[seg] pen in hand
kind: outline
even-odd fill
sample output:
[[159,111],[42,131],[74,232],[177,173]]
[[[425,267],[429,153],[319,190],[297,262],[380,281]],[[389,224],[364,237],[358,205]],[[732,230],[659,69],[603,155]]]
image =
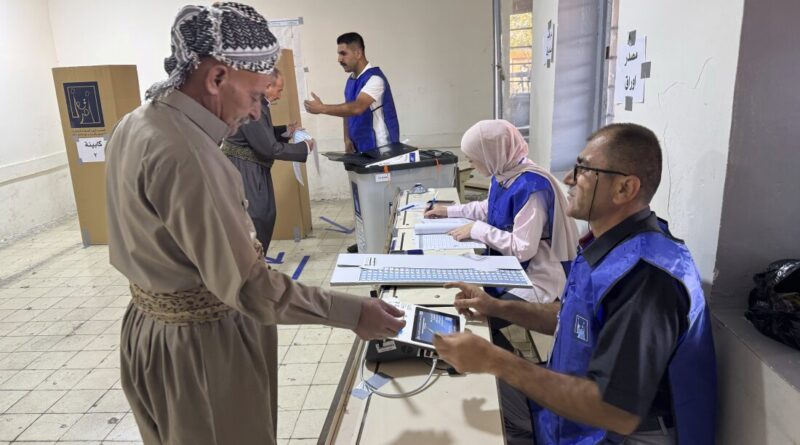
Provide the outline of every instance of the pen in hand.
[[428,211],[432,210],[435,204],[437,195],[438,195],[438,191],[437,191],[429,202],[429,204],[427,210]]

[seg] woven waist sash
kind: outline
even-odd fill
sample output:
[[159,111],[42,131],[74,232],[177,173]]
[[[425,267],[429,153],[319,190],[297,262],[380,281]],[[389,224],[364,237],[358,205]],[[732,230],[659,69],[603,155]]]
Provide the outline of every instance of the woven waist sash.
[[[177,324],[182,325],[215,321],[227,318],[233,309],[223,303],[203,285],[193,289],[166,293],[151,292],[143,289],[134,283],[130,283],[130,288],[133,305],[150,317],[168,324]],[[261,259],[264,255],[263,247],[258,240],[254,240],[254,248]]]
[[149,292],[132,283],[130,287],[133,304],[141,311],[152,318],[170,324],[186,324],[216,321],[227,318],[233,309],[223,303],[204,286],[188,290],[166,293]]
[[231,143],[227,141],[223,141],[221,151],[227,156],[236,158],[261,165],[265,167],[271,167],[267,163],[257,157],[251,148],[244,147]]

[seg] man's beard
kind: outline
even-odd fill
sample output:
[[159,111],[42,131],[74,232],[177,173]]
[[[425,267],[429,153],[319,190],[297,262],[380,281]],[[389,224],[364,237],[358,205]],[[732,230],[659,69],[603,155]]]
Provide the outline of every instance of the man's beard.
[[235,122],[235,127],[231,128],[231,126],[229,126],[229,128],[228,133],[226,137],[229,137],[233,135],[243,126],[254,121],[249,117],[245,117],[247,118],[242,118],[242,119]]

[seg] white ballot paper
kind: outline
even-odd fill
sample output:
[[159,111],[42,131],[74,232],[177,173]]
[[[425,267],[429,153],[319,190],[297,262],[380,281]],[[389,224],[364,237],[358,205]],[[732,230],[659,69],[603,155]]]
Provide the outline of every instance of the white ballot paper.
[[417,235],[417,249],[430,250],[468,249],[483,249],[487,247],[484,243],[474,240],[468,240],[458,241],[448,234],[422,234]]
[[[313,139],[309,133],[303,129],[296,129],[290,140],[290,143],[296,143],[303,142],[307,140]],[[299,162],[292,162],[292,167],[296,180],[303,186],[305,186],[302,177],[301,167]],[[313,149],[314,161],[317,172],[319,175],[319,159],[318,150]],[[289,135],[288,130],[281,135],[287,138]]]
[[[299,129],[294,132],[292,139],[292,142],[295,143],[312,139],[314,138],[304,129]],[[319,159],[319,154],[318,147],[315,147],[312,153],[313,155],[312,159],[313,159],[315,169],[318,175],[320,174]]]
[[428,285],[440,285],[445,283],[459,281],[486,286],[525,288],[531,288],[532,284],[518,260],[511,256],[488,256],[480,260],[476,260],[470,257],[460,256],[377,254],[376,254],[340,254],[337,259],[336,266],[330,280],[331,286],[379,284],[403,286]]
[[302,173],[299,162],[292,162],[292,166],[295,177],[298,182],[303,186],[305,186],[305,185],[302,178]]
[[415,234],[445,234],[457,228],[473,222],[472,220],[464,218],[427,218],[420,220],[414,227]]

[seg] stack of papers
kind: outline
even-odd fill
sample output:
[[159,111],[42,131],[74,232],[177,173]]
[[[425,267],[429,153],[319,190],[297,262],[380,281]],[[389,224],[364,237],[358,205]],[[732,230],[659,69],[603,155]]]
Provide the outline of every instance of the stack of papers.
[[445,234],[457,228],[473,222],[474,221],[464,218],[449,218],[427,219],[422,219],[422,220],[414,226],[414,230],[415,234],[425,235],[430,234]]
[[423,235],[419,235],[417,239],[417,248],[425,250],[439,250],[462,249],[481,249],[486,248],[485,244],[479,241],[471,240],[458,241],[448,234],[427,234]]

